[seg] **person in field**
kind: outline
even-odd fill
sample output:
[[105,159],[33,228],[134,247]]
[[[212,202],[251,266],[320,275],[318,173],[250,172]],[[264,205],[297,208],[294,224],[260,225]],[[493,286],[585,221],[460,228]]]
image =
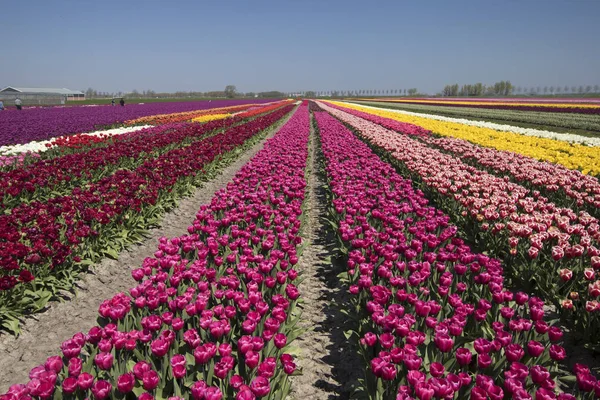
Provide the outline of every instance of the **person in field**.
[[0,100],[0,111],[4,110],[4,104],[2,100]]
[[115,106],[115,101],[114,97],[111,101],[111,105],[114,106]]
[[123,98],[121,98],[119,103],[121,103],[119,104],[123,107],[125,104],[125,102]]
[[17,110],[22,110],[22,100],[21,102],[20,98],[16,98],[15,101],[15,103]]

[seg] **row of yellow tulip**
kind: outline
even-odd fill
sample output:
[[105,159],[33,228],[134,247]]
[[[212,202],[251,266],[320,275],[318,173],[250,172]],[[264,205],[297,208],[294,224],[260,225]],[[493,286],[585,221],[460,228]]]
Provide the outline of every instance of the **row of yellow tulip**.
[[241,105],[238,105],[223,107],[175,113],[154,115],[142,117],[132,120],[126,122],[127,125],[146,124],[152,124],[156,125],[168,123],[188,121],[201,116],[215,114],[231,113],[236,112],[243,111],[251,107],[257,106],[260,104],[245,104]]
[[402,122],[417,125],[440,135],[458,138],[486,147],[517,153],[540,160],[560,164],[571,169],[577,169],[586,174],[595,175],[600,175],[600,147],[593,147],[556,140],[527,136],[510,132],[501,132],[493,129],[473,126],[452,122],[440,121],[428,118],[403,114],[383,109],[375,109],[342,102],[330,102],[337,105]]
[[223,119],[227,118],[231,116],[231,114],[227,114],[222,113],[218,114],[209,114],[196,117],[191,120],[193,122],[198,122],[202,123],[211,121],[216,120]]

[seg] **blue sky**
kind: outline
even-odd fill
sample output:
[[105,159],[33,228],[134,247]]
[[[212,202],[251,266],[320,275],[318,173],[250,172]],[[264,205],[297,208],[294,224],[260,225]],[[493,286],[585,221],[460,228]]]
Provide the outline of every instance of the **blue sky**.
[[81,88],[91,87],[103,91],[123,91],[151,89],[158,91],[193,90],[221,90],[228,84],[235,84],[240,91],[300,90],[397,89],[414,87],[433,94],[449,83],[494,82],[505,78],[521,86],[600,85],[600,22],[600,0],[444,0],[392,1],[323,0],[233,1],[94,0],[12,1],[1,2],[0,85]]

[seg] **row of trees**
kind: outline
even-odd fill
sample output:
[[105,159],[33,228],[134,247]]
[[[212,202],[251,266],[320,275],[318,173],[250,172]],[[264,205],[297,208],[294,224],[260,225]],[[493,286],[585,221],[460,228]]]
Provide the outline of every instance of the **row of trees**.
[[262,92],[238,92],[235,85],[227,85],[223,91],[212,91],[206,92],[188,91],[166,92],[157,92],[153,90],[145,90],[141,91],[135,90],[127,93],[121,92],[101,92],[91,88],[84,91],[87,99],[100,98],[108,98],[125,96],[131,98],[232,98],[249,97],[270,98],[293,97],[341,97],[364,96],[414,96],[418,94],[417,88],[403,89],[376,89],[354,90],[301,91],[295,92],[268,91]]
[[[259,92],[238,92],[235,85],[227,85],[223,91],[211,91],[207,92],[191,91],[157,92],[153,90],[133,91],[128,93],[118,92],[101,92],[91,88],[84,90],[87,98],[106,98],[126,96],[132,98],[230,98],[249,97],[270,98],[293,97],[347,97],[370,96],[416,96],[418,92],[417,88],[403,89],[382,89],[348,90],[306,91],[290,92],[271,91]],[[532,95],[551,94],[581,94],[600,93],[600,85],[574,86],[530,86],[513,86],[510,81],[500,81],[488,86],[481,83],[458,85],[459,84],[447,85],[439,95],[447,97],[508,96],[514,94],[527,94]]]
[[566,86],[539,86],[523,87],[519,86],[515,88],[515,93],[528,94],[579,94],[600,93],[600,85],[597,84],[595,85]]
[[277,98],[286,97],[285,93],[278,91],[253,92],[249,92],[243,93],[237,92],[236,86],[232,85],[228,85],[224,91],[225,97],[229,98],[242,97],[247,97],[254,98],[252,97],[265,98]]
[[287,94],[291,97],[296,97],[300,96],[305,97],[340,97],[363,96],[387,96],[404,95],[413,96],[419,92],[415,87],[410,89],[391,89],[359,90],[339,90],[317,91],[307,91],[291,92]]
[[500,81],[493,85],[487,86],[481,83],[471,84],[466,84],[459,87],[459,84],[450,85],[446,85],[440,95],[447,97],[452,97],[459,96],[464,97],[489,95],[490,96],[507,96],[513,94],[528,94],[533,95],[548,94],[552,95],[557,94],[579,94],[600,93],[600,85],[574,86],[543,86],[533,86],[529,87],[525,86],[513,86],[510,81]]
[[489,95],[506,96],[512,94],[514,87],[510,81],[500,81],[488,86],[481,83],[471,84],[466,84],[460,87],[458,84],[450,85],[445,86],[441,94],[442,96],[449,97],[462,96],[460,97]]
[[278,91],[252,92],[241,93],[237,91],[236,85],[227,85],[223,91],[210,91],[206,92],[192,91],[158,92],[151,90],[145,90],[141,91],[135,90],[125,93],[121,91],[115,92],[104,92],[98,91],[92,88],[83,91],[88,99],[101,98],[108,98],[125,96],[129,98],[213,98],[236,98],[245,97],[274,98],[285,97],[286,93]]
[[125,96],[131,98],[141,98],[139,99],[148,98],[202,98],[206,97],[211,98],[223,98],[229,95],[224,91],[211,91],[207,92],[187,91],[165,92],[157,92],[153,90],[147,90],[139,91],[135,89],[130,92],[124,92],[120,91],[114,92],[106,92],[98,91],[89,87],[87,90],[83,91],[88,99],[108,98]]

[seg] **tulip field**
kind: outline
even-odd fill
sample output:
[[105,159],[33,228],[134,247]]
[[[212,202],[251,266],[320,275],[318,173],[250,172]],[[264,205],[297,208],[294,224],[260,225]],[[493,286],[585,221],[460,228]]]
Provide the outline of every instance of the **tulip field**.
[[[496,121],[509,124],[518,123],[528,124],[532,126],[542,125],[565,129],[567,134],[570,129],[587,130],[594,132],[600,131],[600,115],[587,113],[583,114],[575,113],[552,113],[541,111],[525,111],[517,109],[507,108],[496,108],[490,107],[486,108],[453,106],[451,104],[395,102],[383,101],[360,101],[361,104],[378,106],[393,109],[402,109],[411,112],[423,113],[433,115],[438,118],[442,117],[461,118],[469,118],[481,121]],[[525,128],[521,132],[528,132]]]
[[541,100],[505,99],[487,99],[483,100],[473,99],[445,99],[396,99],[384,100],[393,103],[418,104],[425,105],[423,104],[440,105],[454,107],[469,107],[487,109],[497,109],[528,111],[538,111],[552,113],[600,114],[600,102],[594,99],[588,100],[580,100],[560,99],[547,101]]
[[[287,100],[199,102],[22,110],[0,114],[0,322],[0,399],[151,399],[238,400],[331,399],[591,399],[599,397],[600,324],[600,141],[594,137],[600,105],[592,102],[457,101],[418,99],[376,101]],[[137,264],[116,264],[131,276],[129,287],[93,302],[94,320],[83,321],[84,331],[66,325],[58,332],[46,332],[43,323],[64,304],[77,301],[82,278],[96,272],[102,260],[123,258],[123,252],[145,242],[183,202],[221,179],[209,202],[196,204],[177,236],[159,238]],[[343,336],[329,346],[311,342],[310,330],[333,335],[340,325],[305,326],[310,312],[335,313],[345,322]],[[523,120],[545,114],[559,126],[590,130],[589,136],[510,126],[510,113]],[[348,366],[362,378],[345,383],[343,373],[327,374],[323,364],[333,363],[336,346],[354,350],[357,361]],[[328,303],[325,295],[312,297],[319,307],[306,307],[306,294],[318,277],[336,293]],[[316,245],[314,236],[327,245],[328,254],[318,254],[320,269],[305,270],[307,249]],[[34,335],[50,343],[48,354],[28,353],[21,342]],[[478,112],[505,114],[506,125],[466,119]],[[453,118],[451,108],[482,109]],[[306,373],[323,376],[323,383],[299,380]],[[227,169],[247,154],[243,166],[233,171]],[[415,109],[397,109],[387,103],[407,103]],[[425,112],[419,108],[426,104],[436,106]]]

